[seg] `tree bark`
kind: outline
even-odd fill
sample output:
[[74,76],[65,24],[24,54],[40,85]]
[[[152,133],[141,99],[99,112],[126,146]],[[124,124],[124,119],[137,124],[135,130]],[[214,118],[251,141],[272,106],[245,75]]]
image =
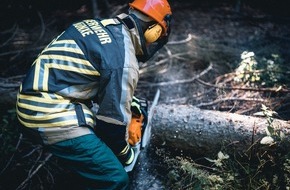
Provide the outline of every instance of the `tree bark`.
[[[151,143],[153,143],[157,146],[163,145],[183,151],[190,152],[190,154],[202,156],[216,153],[226,146],[233,145],[235,149],[239,151],[245,151],[255,142],[259,142],[262,137],[266,136],[267,121],[266,118],[255,117],[217,111],[203,110],[193,106],[187,105],[158,105],[153,116],[151,126],[152,124],[152,136]],[[276,119],[273,124],[281,129],[288,139],[290,132],[290,124],[285,121]]]

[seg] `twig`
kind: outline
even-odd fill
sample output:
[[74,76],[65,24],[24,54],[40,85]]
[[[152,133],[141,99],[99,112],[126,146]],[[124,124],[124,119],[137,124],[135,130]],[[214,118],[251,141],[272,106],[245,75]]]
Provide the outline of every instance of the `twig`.
[[14,84],[9,83],[11,84],[0,82],[0,87],[3,88],[17,88],[21,85],[19,84],[15,84],[13,83]]
[[10,28],[9,29],[0,31],[0,34],[4,34],[11,33],[12,32],[16,30],[14,29],[19,27],[18,26],[16,22],[15,22],[13,26]]
[[163,64],[170,60],[174,59],[172,58],[177,58],[177,59],[181,57],[179,56],[186,55],[186,53],[178,53],[176,54],[171,54],[171,56],[156,62],[153,64],[145,64],[148,65],[148,66],[141,68],[139,71],[140,74],[144,74],[145,73],[151,69],[154,69],[155,67]]
[[[4,47],[6,45],[12,40],[13,40],[17,33],[19,28],[18,29],[18,25],[15,25],[13,26],[13,28],[12,28],[14,32],[13,33],[10,38],[8,38],[5,42],[0,45],[0,47]],[[14,26],[16,27],[16,29],[14,29]]]
[[49,153],[44,160],[45,161],[42,161],[34,171],[30,174],[28,176],[16,189],[17,190],[22,189],[24,188],[26,183],[42,168],[40,167],[43,167],[46,163],[52,156],[52,155],[53,154]]
[[235,72],[237,71],[229,73],[228,73],[218,77],[219,78],[223,77],[225,78],[232,77],[242,74],[258,74],[268,72],[276,73],[280,74],[284,74],[286,75],[290,74],[290,71],[287,71],[288,69],[286,66],[283,71],[279,70],[273,70],[275,69],[271,70],[264,69],[249,71],[245,71]]
[[38,40],[36,40],[36,42],[34,44],[38,43],[43,37],[45,32],[45,26],[44,21],[42,15],[38,10],[37,13],[39,17],[41,24],[41,32],[39,36]]
[[204,85],[216,88],[227,90],[237,90],[252,91],[256,91],[260,92],[258,91],[269,92],[273,92],[278,93],[276,92],[289,93],[290,91],[290,90],[284,89],[280,89],[280,90],[277,88],[251,88],[235,87],[227,87],[211,84],[201,80],[202,79],[196,79],[196,81]]
[[56,183],[54,181],[54,177],[52,173],[50,172],[49,168],[45,169],[47,170],[48,177],[51,179],[51,183]]
[[208,72],[212,69],[212,63],[210,63],[210,64],[207,69],[206,69],[196,76],[190,79],[177,80],[165,82],[146,84],[151,87],[159,86],[163,86],[172,85],[179,84],[188,83],[192,82],[196,80]]
[[[251,128],[253,129],[252,132],[252,137],[251,142],[252,140],[251,144],[254,145],[255,138],[257,131],[257,127],[256,122],[254,122],[254,126]],[[248,150],[250,151],[250,159],[254,154],[254,150],[252,145]]]
[[24,135],[20,134],[17,144],[15,148],[15,150],[11,157],[10,158],[6,165],[0,173],[0,177],[3,173],[8,167],[11,163],[13,159],[17,149],[18,149],[19,146],[23,137],[23,136]]
[[211,106],[217,104],[221,102],[232,101],[248,101],[263,102],[267,102],[267,101],[263,99],[251,98],[220,98],[222,99],[217,99],[211,102],[205,103],[201,103],[197,105],[195,105],[196,107]]
[[18,76],[7,77],[9,78],[4,78],[0,77],[0,88],[19,88],[20,84],[20,83],[23,79],[26,76],[24,75],[16,75]]
[[237,110],[235,113],[242,115],[246,115],[247,112],[250,112],[257,109],[253,106],[253,107],[243,110]]
[[171,66],[172,63],[172,53],[170,49],[166,46],[165,47],[166,51],[168,55],[170,63]]
[[170,41],[166,44],[171,45],[176,45],[185,43],[189,42],[192,38],[192,35],[190,34],[188,34],[187,38],[183,40],[177,41]]
[[202,93],[197,94],[193,95],[192,95],[191,99],[197,99],[207,96],[207,94],[211,93],[214,89],[215,88],[209,88],[207,89]]
[[0,77],[0,80],[9,80],[7,81],[16,80],[21,80],[26,76],[24,75],[15,75],[17,76],[13,76],[6,78],[4,78]]
[[21,157],[22,159],[27,157],[31,155],[36,151],[37,151],[43,147],[39,145],[40,146],[36,146],[36,148],[33,148],[30,152],[25,155]]
[[0,57],[3,56],[14,54],[25,53],[23,52],[34,51],[41,50],[47,46],[38,46],[40,47],[35,47],[24,49],[12,51],[5,52],[0,54]]
[[44,151],[45,150],[41,149],[39,155],[38,153],[38,157],[34,160],[34,164],[30,169],[28,173],[28,175],[29,177],[32,172],[33,174],[33,169],[34,169],[37,163],[38,163],[41,158]]
[[170,98],[169,101],[165,101],[169,103],[182,104],[186,103],[188,100],[189,99],[185,97],[181,97],[181,98],[174,99]]

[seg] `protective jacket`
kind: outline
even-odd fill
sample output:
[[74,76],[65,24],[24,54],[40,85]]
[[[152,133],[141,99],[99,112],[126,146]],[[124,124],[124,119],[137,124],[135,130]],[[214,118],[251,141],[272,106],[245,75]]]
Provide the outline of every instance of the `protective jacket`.
[[[107,129],[106,133],[112,133],[108,136],[115,138],[110,141],[123,142],[112,149],[116,152],[121,152],[126,144],[126,131],[131,118],[130,106],[139,76],[138,62],[136,58],[136,46],[133,42],[131,33],[129,28],[116,19],[109,19],[101,20],[91,19],[79,22],[72,25],[49,44],[40,54],[31,67],[20,88],[17,100],[17,112],[19,120],[24,126],[38,130],[43,137],[45,143],[50,144],[74,137],[80,136],[92,132],[88,128],[83,126],[96,126],[101,125]],[[92,101],[98,104],[98,109],[95,116],[90,107]]]

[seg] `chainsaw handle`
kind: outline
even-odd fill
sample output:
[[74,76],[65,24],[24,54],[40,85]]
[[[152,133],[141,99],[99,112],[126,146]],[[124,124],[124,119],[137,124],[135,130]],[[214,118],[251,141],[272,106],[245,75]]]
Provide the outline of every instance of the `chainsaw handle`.
[[130,145],[134,146],[138,143],[142,141],[141,140],[142,134],[141,134],[144,118],[145,117],[141,114],[142,115],[138,118],[136,117],[132,117],[129,127],[128,134],[129,132],[129,136],[128,141]]

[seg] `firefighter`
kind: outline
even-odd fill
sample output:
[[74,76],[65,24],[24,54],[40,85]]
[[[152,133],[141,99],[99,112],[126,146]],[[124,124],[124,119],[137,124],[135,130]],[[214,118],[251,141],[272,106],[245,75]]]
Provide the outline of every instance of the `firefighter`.
[[[129,4],[128,14],[123,13],[113,18],[107,19],[88,19],[73,24],[52,41],[39,55],[33,63],[20,88],[17,98],[17,115],[25,134],[34,134],[34,139],[38,137],[51,153],[63,161],[67,167],[81,176],[85,181],[86,189],[128,189],[128,176],[124,169],[125,165],[130,165],[134,157],[134,152],[129,143],[127,133],[131,118],[131,104],[139,77],[138,62],[144,62],[151,58],[155,53],[167,43],[170,31],[171,9],[167,0],[136,0]],[[93,109],[92,105],[97,105],[98,109]]]

